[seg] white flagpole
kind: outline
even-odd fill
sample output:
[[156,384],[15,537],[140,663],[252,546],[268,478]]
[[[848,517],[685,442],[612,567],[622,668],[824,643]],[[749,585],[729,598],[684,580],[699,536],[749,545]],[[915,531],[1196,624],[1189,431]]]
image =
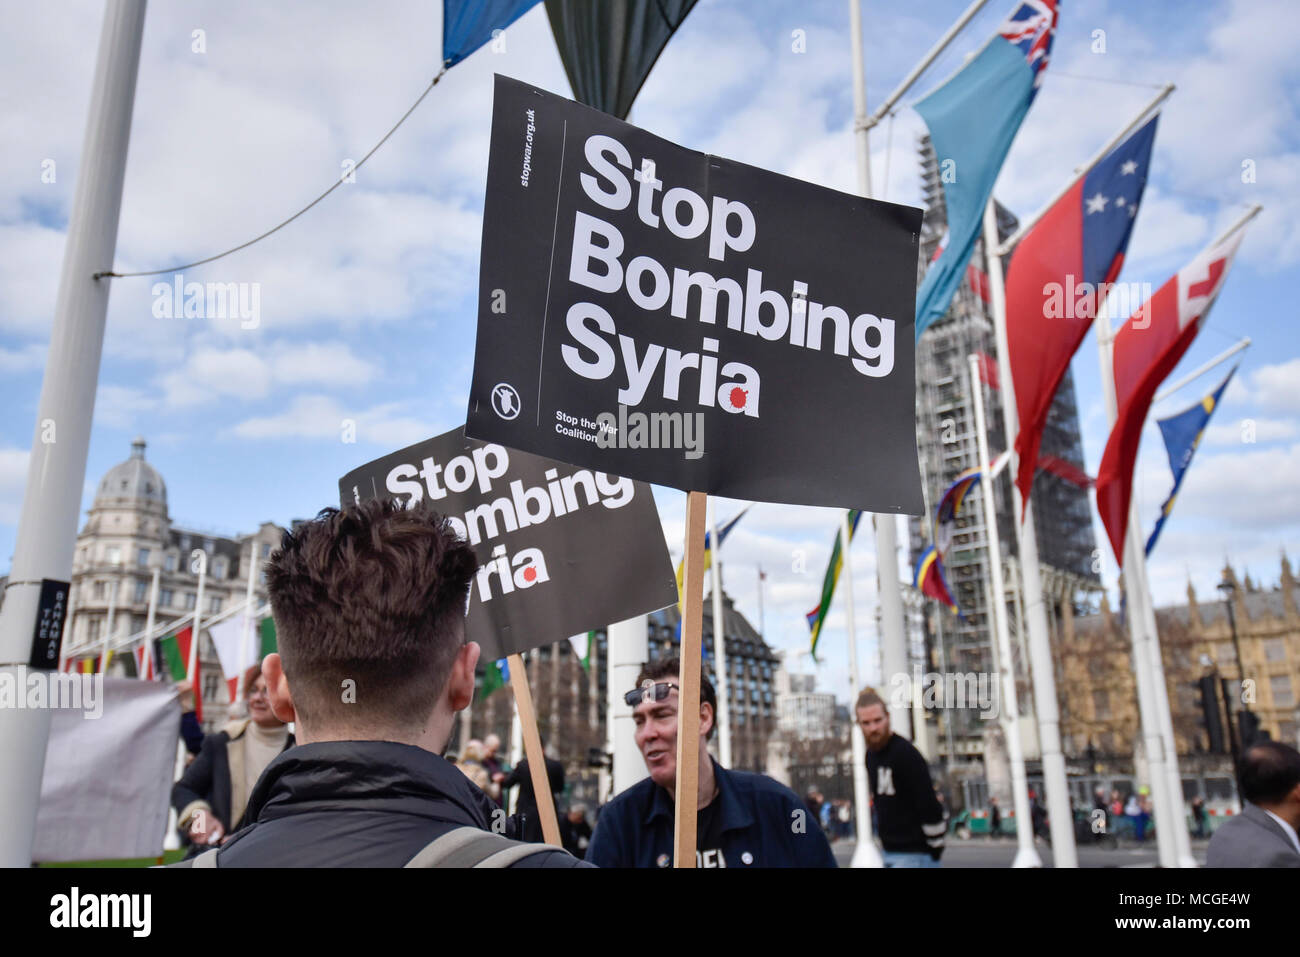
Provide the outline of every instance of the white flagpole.
[[[898,572],[896,519],[892,514],[873,516],[877,564],[882,683],[888,685],[894,675],[907,673],[907,652],[900,580]],[[870,152],[866,119],[866,93],[860,0],[850,0],[851,37],[853,58],[855,122],[857,149],[857,167],[860,193],[865,197],[871,198]],[[890,706],[889,710],[893,731],[905,738],[910,738],[910,709],[905,706]],[[845,570],[847,588],[852,591],[851,574],[846,563]],[[860,690],[855,684],[854,695]],[[845,553],[849,546],[846,538]]]
[[[854,709],[853,717],[855,726],[851,732],[851,755],[853,766],[854,795],[856,824],[856,843],[850,866],[856,868],[884,868],[883,859],[874,842],[870,812],[865,742],[861,729],[857,727],[857,715]],[[851,555],[851,525],[848,512],[842,514],[840,537],[843,581],[840,587],[844,590],[848,641],[848,664],[851,689],[851,708],[855,707],[857,695],[861,689],[858,666]]]
[[187,663],[187,679],[194,682],[193,689],[197,703],[201,701],[201,681],[193,681],[197,676],[201,630],[202,602],[203,602],[207,562],[206,552],[202,549],[194,549],[191,553],[191,570],[197,572],[198,578],[197,592],[189,659]]
[[717,498],[711,495],[711,562],[713,634],[715,665],[719,754],[722,766],[726,768],[732,768],[732,748],[728,693],[729,684],[725,643],[725,625],[721,585],[720,558],[720,544],[717,519]]
[[105,671],[111,648],[111,644],[115,627],[117,593],[120,589],[120,581],[114,580],[110,585],[109,604],[105,632],[100,655],[98,671],[102,675]]
[[1243,337],[1240,341],[1204,364],[1175,383],[1162,389],[1155,397],[1153,401],[1159,403],[1238,353],[1249,347],[1253,343],[1249,337]]
[[[908,90],[974,16],[985,6],[988,0],[975,0],[904,79],[895,90],[870,117],[860,121],[863,132],[878,124],[889,112],[894,105]],[[855,41],[860,43],[860,28],[854,28]],[[856,10],[860,0],[850,0]]]
[[[81,149],[62,270],[11,569],[0,614],[0,677],[20,675],[27,664],[42,579],[70,580],[87,456],[103,341],[110,283],[91,279],[95,271],[112,268],[145,12],[145,0],[114,0],[105,7],[85,135]],[[29,867],[52,711],[48,709],[0,709],[0,804],[6,824],[0,830],[0,867]]]
[[257,571],[256,550],[257,543],[255,539],[250,538],[250,557],[246,588],[245,623],[241,644],[236,689],[235,704],[243,700],[245,690],[244,686],[246,670],[250,667],[247,657],[253,645],[255,624],[254,617],[254,588]]
[[[1179,866],[1170,782],[1166,769],[1166,746],[1157,710],[1153,662],[1159,654],[1158,637],[1147,630],[1141,595],[1141,583],[1136,573],[1137,538],[1129,528],[1124,547],[1123,575],[1142,733],[1151,782],[1151,797],[1155,814],[1156,836],[1160,866],[1172,868]],[[1107,303],[1102,302],[1095,322],[1104,399],[1112,429],[1117,418],[1117,407],[1113,376],[1111,331]]]
[[[991,480],[980,481],[987,543],[992,612],[996,639],[995,648],[1002,685],[1001,713],[1011,767],[1018,850],[1012,866],[1022,868],[1043,866],[1035,847],[1019,718],[1017,687],[1009,634],[997,520]],[[983,398],[979,375],[979,356],[973,354],[968,357],[970,394],[973,400],[979,465],[985,477],[990,472]]]
[[160,567],[155,565],[152,572],[150,591],[143,642],[147,656],[152,660],[153,653],[152,638],[156,620],[156,612],[160,581]]
[[[1059,708],[1040,565],[1032,499],[1025,503],[1011,473],[1013,521],[1019,547],[1021,583],[1020,590],[1025,602],[1025,621],[1028,627],[1030,669],[1032,674],[1034,711],[1036,715],[1054,867],[1078,868],[1073,816],[1059,726]],[[1001,256],[992,252],[999,246],[995,203],[991,197],[984,213],[984,244],[998,356],[1004,430],[1010,454],[1018,431],[1017,412],[1008,345],[1005,290]],[[978,376],[971,387],[978,388]]]
[[1074,176],[1033,215],[1021,221],[1019,227],[1006,241],[995,247],[999,256],[1006,256],[1014,247],[1070,189],[1107,155],[1115,146],[1123,140],[1146,119],[1149,114],[1174,92],[1175,85],[1171,83],[1165,85],[1157,95],[1140,110],[1136,116],[1109,140],[1087,161],[1075,170]]

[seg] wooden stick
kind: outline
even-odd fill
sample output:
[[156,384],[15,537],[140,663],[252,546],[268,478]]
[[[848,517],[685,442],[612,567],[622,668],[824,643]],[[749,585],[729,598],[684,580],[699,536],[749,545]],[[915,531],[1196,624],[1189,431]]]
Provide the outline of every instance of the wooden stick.
[[675,868],[695,868],[696,859],[698,798],[700,681],[701,675],[704,543],[707,505],[707,493],[692,491],[688,493],[686,516],[685,560],[683,582],[683,617],[680,650],[680,674],[676,768],[674,862]]
[[508,655],[508,667],[522,732],[545,843],[562,847],[555,807],[536,719],[524,661],[520,654]]

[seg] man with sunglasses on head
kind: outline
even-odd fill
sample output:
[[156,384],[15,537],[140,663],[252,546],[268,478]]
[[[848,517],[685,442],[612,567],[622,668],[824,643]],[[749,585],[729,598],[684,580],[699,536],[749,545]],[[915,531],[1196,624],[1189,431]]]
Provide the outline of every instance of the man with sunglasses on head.
[[[723,769],[702,746],[699,751],[696,867],[703,868],[732,867],[836,867],[836,863],[824,834],[793,790],[761,774]],[[601,812],[585,860],[601,867],[671,868],[673,856],[680,661],[675,657],[648,662],[638,675],[637,686],[624,697],[634,716],[637,743],[650,776],[615,797]],[[700,733],[704,743],[712,738],[717,701],[711,682],[701,676]]]

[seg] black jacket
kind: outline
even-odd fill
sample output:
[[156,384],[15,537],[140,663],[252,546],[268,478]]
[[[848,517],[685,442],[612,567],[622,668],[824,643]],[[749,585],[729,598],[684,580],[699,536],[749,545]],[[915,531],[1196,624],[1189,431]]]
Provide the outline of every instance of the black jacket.
[[[542,842],[543,837],[536,796],[527,759],[523,759],[511,771],[502,782],[503,800],[504,804],[504,792],[515,785],[520,787],[516,810],[521,820],[519,836],[521,840],[532,842]],[[553,797],[564,792],[565,777],[562,763],[547,756],[545,760],[548,780]]]
[[[202,801],[207,803],[227,834],[231,833],[249,819],[246,812],[239,821],[231,822],[232,798],[232,784],[228,748],[231,735],[225,730],[205,735],[197,755],[173,787],[171,798],[173,806],[180,816],[193,802]],[[294,746],[294,738],[290,734],[286,740],[285,751]],[[184,838],[188,843],[188,837],[182,827]]]
[[929,853],[934,860],[939,860],[944,848],[944,836],[946,829],[946,812],[936,796],[925,759],[911,742],[894,733],[879,752],[868,750],[866,759],[869,787],[877,812],[880,842],[885,851],[907,853]]
[[[237,833],[218,854],[219,867],[401,867],[433,840],[455,827],[469,825],[491,829],[494,804],[449,761],[416,746],[380,741],[345,741],[303,744],[277,757],[266,769],[250,797],[247,819],[254,822]],[[576,867],[584,864],[559,849],[552,853],[534,855],[514,865],[521,867]]]

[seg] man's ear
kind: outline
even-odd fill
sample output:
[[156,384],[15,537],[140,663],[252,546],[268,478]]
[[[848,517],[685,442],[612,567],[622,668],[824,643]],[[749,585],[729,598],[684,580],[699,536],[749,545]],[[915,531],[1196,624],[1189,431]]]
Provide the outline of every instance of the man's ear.
[[262,672],[267,681],[268,696],[272,710],[276,717],[286,724],[298,721],[289,685],[278,653],[272,653],[267,655],[262,664]]
[[714,725],[715,716],[713,707],[701,699],[699,717],[699,736],[701,740],[706,740]]
[[461,646],[454,660],[447,687],[448,703],[451,711],[457,712],[469,707],[472,701],[475,687],[475,671],[481,652],[480,646],[475,642],[470,641]]

